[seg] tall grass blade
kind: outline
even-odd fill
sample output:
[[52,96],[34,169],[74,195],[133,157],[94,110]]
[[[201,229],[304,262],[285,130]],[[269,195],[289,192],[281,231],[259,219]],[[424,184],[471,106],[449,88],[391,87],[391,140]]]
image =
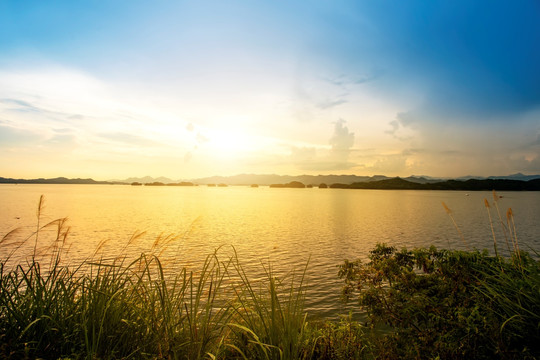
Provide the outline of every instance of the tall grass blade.
[[492,192],[495,208],[496,208],[499,220],[505,239],[507,247],[507,249],[510,255],[512,252],[509,243],[507,229],[506,225],[505,225],[502,217],[500,211],[498,204],[499,198],[499,197],[494,189]]

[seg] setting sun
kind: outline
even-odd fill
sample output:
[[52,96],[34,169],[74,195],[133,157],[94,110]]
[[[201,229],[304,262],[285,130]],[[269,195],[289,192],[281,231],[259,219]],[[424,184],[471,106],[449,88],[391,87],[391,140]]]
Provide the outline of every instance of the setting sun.
[[208,142],[208,147],[211,151],[216,152],[216,155],[220,157],[232,157],[259,150],[259,147],[264,144],[257,144],[253,135],[241,130],[226,130],[217,129],[208,132],[206,141]]

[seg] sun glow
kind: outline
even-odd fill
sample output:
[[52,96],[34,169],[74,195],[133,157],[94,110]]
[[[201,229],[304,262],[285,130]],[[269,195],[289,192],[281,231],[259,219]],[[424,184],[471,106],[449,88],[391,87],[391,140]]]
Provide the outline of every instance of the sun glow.
[[225,157],[236,156],[246,153],[249,153],[261,148],[261,144],[257,141],[255,136],[244,130],[239,129],[221,130],[213,130],[209,132],[206,139],[208,146],[216,155]]

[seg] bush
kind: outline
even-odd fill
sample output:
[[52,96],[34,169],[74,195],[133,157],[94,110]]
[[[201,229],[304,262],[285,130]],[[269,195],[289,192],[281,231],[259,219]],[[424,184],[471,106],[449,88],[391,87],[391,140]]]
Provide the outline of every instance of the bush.
[[510,259],[489,256],[487,252],[438,250],[434,247],[399,251],[392,247],[379,244],[370,254],[368,263],[346,261],[340,266],[339,275],[345,282],[342,294],[346,300],[356,296],[360,305],[368,311],[369,321],[372,326],[383,324],[389,325],[390,329],[377,342],[378,348],[376,352],[382,357],[417,358],[533,358],[540,353],[540,263],[523,252],[517,253]]

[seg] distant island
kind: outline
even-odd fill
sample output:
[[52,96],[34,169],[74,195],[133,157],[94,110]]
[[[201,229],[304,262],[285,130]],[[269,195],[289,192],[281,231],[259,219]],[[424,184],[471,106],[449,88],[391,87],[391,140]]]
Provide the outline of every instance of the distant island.
[[[167,184],[160,182],[154,182],[150,183],[143,184],[146,186],[197,186],[197,185],[191,182],[187,182],[171,183],[165,183]],[[132,185],[135,186],[139,185],[143,185],[142,184],[138,182],[134,182],[130,184]]]
[[[540,175],[527,175],[517,174],[504,177],[474,178],[461,178],[449,180],[435,180],[430,178],[413,176],[406,178],[395,177],[391,178],[381,175],[369,177],[363,177],[351,175],[323,175],[315,176],[309,175],[295,176],[283,176],[273,175],[267,177],[271,179],[297,179],[281,183],[270,183],[269,188],[314,188],[312,187],[339,189],[376,189],[399,190],[452,190],[475,191],[495,190],[504,191],[540,191]],[[197,186],[203,184],[212,187],[226,187],[230,185],[242,185],[254,187],[258,187],[258,184],[266,185],[265,181],[253,182],[246,184],[238,184],[234,179],[245,176],[251,179],[256,176],[261,181],[265,175],[240,175],[232,177],[219,177],[211,178],[222,181],[211,183],[200,182],[196,180],[172,182],[156,181],[141,182],[137,181],[128,182],[116,180],[106,181],[97,181],[90,178],[84,179],[72,179],[61,177],[46,179],[42,178],[36,179],[17,179],[0,177],[0,183],[7,184],[96,184],[146,186]],[[362,180],[349,182],[345,181],[355,178]],[[343,180],[340,182],[332,182],[327,180]],[[147,176],[146,180],[155,180]],[[306,182],[298,181],[305,178]],[[520,177],[523,179],[514,179]]]
[[304,188],[307,186],[302,183],[297,181],[295,181],[285,184],[272,184],[268,187],[275,188]]

